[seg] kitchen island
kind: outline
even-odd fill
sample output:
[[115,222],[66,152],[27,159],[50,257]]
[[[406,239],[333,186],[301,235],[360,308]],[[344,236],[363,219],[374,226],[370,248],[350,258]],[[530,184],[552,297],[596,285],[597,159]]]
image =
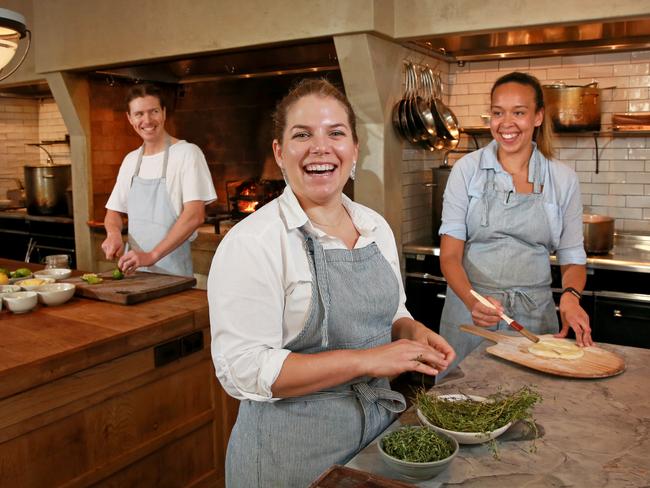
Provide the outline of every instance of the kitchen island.
[[[52,307],[39,306],[27,314],[14,314],[4,309],[0,314],[0,486],[87,486],[99,483],[112,486],[219,486],[223,484],[223,467],[227,440],[237,412],[237,403],[225,394],[216,381],[210,356],[210,340],[207,297],[204,291],[189,290],[134,305],[127,306],[74,297],[63,305]],[[11,269],[26,266],[36,269],[41,267],[0,259],[0,266]]]
[[[534,416],[540,433],[532,453],[531,434],[523,423],[515,424],[498,439],[499,460],[494,458],[487,444],[461,446],[460,451],[447,470],[432,479],[418,482],[395,474],[383,463],[375,440],[350,461],[346,466],[426,487],[459,485],[483,488],[513,486],[646,487],[650,478],[650,390],[647,386],[650,375],[650,350],[623,346],[601,345],[605,349],[618,353],[626,360],[626,370],[621,374],[610,378],[589,380],[552,376],[505,361],[488,354],[485,349],[490,343],[485,342],[462,361],[460,368],[432,390],[435,394],[462,393],[485,396],[501,388],[505,391],[513,391],[530,384],[543,396],[543,402],[535,407]],[[412,407],[387,429],[395,429],[401,425],[418,424],[418,420]]]

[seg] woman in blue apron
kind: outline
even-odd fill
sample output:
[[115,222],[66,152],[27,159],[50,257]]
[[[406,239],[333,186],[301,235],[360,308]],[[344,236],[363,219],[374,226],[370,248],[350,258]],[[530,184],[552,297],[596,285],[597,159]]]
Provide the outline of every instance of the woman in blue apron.
[[[471,323],[494,330],[504,330],[509,327],[499,316],[503,312],[537,334],[555,333],[557,337],[565,337],[570,326],[575,332],[577,345],[592,346],[589,318],[579,301],[586,279],[586,256],[583,245],[582,226],[582,208],[577,176],[570,168],[553,159],[549,125],[545,120],[543,92],[538,79],[525,73],[513,72],[498,79],[492,88],[490,129],[494,140],[489,145],[462,158],[453,166],[444,195],[441,235],[441,268],[448,283],[447,296],[442,314],[440,332],[457,352],[456,365],[483,340],[461,331],[458,325]],[[563,290],[559,308],[563,324],[560,331],[552,294],[549,256],[554,251],[561,266]],[[497,309],[480,304],[469,292],[473,289],[486,297]]]
[[434,376],[454,359],[454,352],[441,337],[412,319],[406,309],[397,251],[388,223],[374,211],[353,202],[342,193],[346,181],[353,175],[358,146],[353,111],[345,96],[325,80],[303,80],[279,103],[275,118],[274,154],[288,184],[283,194],[242,221],[230,231],[218,247],[208,279],[213,359],[219,380],[228,393],[241,400],[238,417],[228,444],[225,479],[228,487],[305,487],[333,464],[346,462],[383,431],[406,406],[402,395],[390,389],[388,378],[406,371],[417,371]]

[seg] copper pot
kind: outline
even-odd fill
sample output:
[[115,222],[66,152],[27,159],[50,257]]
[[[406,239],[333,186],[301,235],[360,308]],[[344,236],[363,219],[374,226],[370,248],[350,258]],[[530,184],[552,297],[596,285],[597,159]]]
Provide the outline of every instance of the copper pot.
[[615,219],[605,215],[587,214],[583,214],[583,226],[584,246],[587,253],[591,254],[608,253],[613,248],[614,234],[614,227]]
[[596,82],[583,86],[575,86],[562,84],[544,85],[543,89],[546,109],[551,120],[555,131],[560,132],[593,131],[599,131],[601,127],[601,101],[600,90]]

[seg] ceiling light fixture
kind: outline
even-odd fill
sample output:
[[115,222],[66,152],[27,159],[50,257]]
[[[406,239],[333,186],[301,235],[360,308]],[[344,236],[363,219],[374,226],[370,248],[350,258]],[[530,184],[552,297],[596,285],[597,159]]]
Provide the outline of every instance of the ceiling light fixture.
[[4,80],[16,71],[24,61],[31,45],[31,32],[26,28],[24,16],[16,12],[4,8],[0,8],[0,72],[11,61],[15,54],[20,40],[27,37],[27,44],[23,54],[18,63],[7,73],[0,75],[0,81]]

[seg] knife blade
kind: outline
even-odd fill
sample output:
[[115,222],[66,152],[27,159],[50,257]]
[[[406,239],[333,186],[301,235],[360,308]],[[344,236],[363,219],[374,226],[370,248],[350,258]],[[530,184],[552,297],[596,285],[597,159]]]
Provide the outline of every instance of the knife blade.
[[[516,321],[505,314],[501,312],[500,316],[508,325],[518,332],[531,341],[535,343],[539,342],[539,337],[529,331],[522,325]],[[496,310],[496,307],[484,297],[475,291],[476,290],[471,289],[470,292],[479,302],[488,307]]]

